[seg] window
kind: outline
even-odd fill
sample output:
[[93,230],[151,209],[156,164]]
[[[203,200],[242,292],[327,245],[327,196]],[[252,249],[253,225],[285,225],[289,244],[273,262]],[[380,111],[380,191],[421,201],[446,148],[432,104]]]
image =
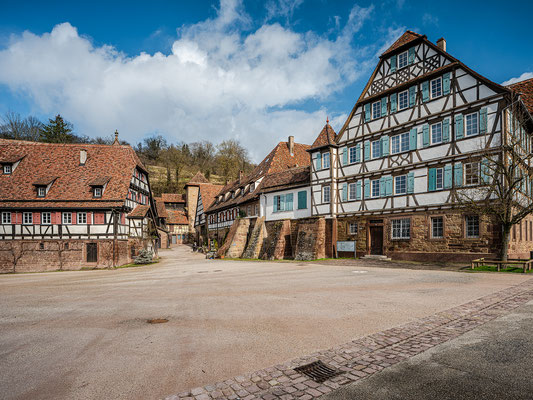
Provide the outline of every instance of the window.
[[391,233],[392,239],[410,239],[410,218],[404,219],[396,219],[391,221],[391,227],[392,231]]
[[379,197],[380,195],[380,180],[378,179],[371,181],[371,197]]
[[409,94],[407,89],[406,91],[400,92],[398,95],[398,110],[402,110],[408,108],[409,106]]
[[40,242],[42,243],[39,243],[39,248],[40,250],[44,250],[44,243]]
[[372,103],[372,119],[380,118],[381,116],[381,101],[376,102]]
[[407,192],[407,175],[402,175],[400,176],[396,176],[395,179],[395,194],[406,194]]
[[408,64],[408,51],[404,51],[406,52],[401,53],[397,56],[398,58],[398,68],[400,69],[406,67]]
[[[95,187],[93,190],[93,196],[96,197],[102,197],[102,188],[100,187]],[[132,196],[132,198],[135,202],[135,194],[133,191]]]
[[33,213],[31,212],[24,212],[23,215],[23,224],[24,224],[28,225],[33,224]]
[[478,134],[478,114],[477,112],[465,116],[465,128],[466,126],[465,132],[466,136],[472,136]]
[[307,209],[307,192],[305,191],[302,191],[298,192],[298,209]]
[[357,158],[356,152],[357,148],[355,147],[351,147],[349,150],[349,163],[355,163]]
[[372,142],[372,158],[380,158],[381,156],[381,144],[379,140],[377,140]]
[[39,186],[37,189],[37,197],[45,197],[46,193],[46,188],[42,186]]
[[467,216],[465,217],[466,233],[466,237],[469,238],[478,238],[479,236],[479,216],[475,215],[473,216]]
[[78,212],[77,215],[77,223],[80,224],[86,224],[87,222],[87,213],[85,212]]
[[255,189],[255,182],[252,182],[250,185],[250,192],[253,192]]
[[444,231],[443,218],[444,217],[432,217],[431,220],[431,237],[434,238],[443,238]]
[[439,97],[442,95],[442,78],[441,77],[431,80],[431,99]]
[[391,153],[394,154],[407,151],[409,150],[409,133],[407,132],[399,135],[393,136],[392,135],[391,142]]
[[431,126],[431,143],[434,144],[442,143],[442,124],[440,121],[439,123],[433,124]]
[[11,174],[12,172],[12,165],[10,164],[4,164],[3,169],[4,174]]
[[348,187],[349,188],[348,193],[349,200],[355,200],[356,198],[356,183],[350,183]]
[[51,213],[49,212],[43,212],[41,215],[41,224],[46,225],[50,225],[51,223]]
[[349,234],[352,235],[357,235],[358,231],[358,226],[356,222],[350,222],[349,225]]
[[479,163],[466,163],[464,164],[465,170],[465,185],[475,185],[479,184]]
[[280,195],[274,196],[274,212],[288,211],[292,211],[293,209],[293,195],[294,194],[290,193],[285,195]]
[[324,186],[323,189],[323,203],[329,203],[330,201],[330,187],[328,186]]
[[436,179],[435,185],[435,189],[438,190],[443,189],[444,185],[444,172],[443,168],[436,168],[436,173],[435,177]]
[[72,213],[68,212],[63,212],[62,215],[62,223],[65,224],[71,224],[72,222]]
[[330,166],[330,153],[328,152],[322,154],[323,163],[322,168],[325,169],[329,168]]
[[11,212],[2,212],[2,224],[11,224]]

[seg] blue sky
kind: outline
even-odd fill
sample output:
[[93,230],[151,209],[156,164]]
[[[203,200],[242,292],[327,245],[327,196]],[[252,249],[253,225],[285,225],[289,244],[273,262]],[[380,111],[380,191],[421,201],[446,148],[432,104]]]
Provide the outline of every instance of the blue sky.
[[445,36],[451,54],[498,84],[513,78],[533,76],[533,48],[529,34],[533,2],[514,2],[512,7],[502,7],[502,1],[469,2],[465,1],[373,1],[276,0],[241,2],[237,0],[210,1],[46,2],[26,2],[3,0],[0,18],[0,114],[10,111],[36,115],[44,119],[59,113],[72,122],[79,133],[91,136],[106,136],[118,129],[122,137],[133,144],[153,133],[163,134],[170,141],[191,141],[207,139],[217,142],[229,138],[238,138],[248,148],[254,161],[260,160],[272,145],[292,134],[298,142],[310,143],[321,129],[328,114],[335,129],[340,129],[377,61],[377,56],[407,29],[426,34],[431,42]]

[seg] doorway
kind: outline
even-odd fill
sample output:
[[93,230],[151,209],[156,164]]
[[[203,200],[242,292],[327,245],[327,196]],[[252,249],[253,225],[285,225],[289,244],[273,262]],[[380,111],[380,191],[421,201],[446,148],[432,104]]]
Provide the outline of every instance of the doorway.
[[97,243],[87,243],[86,247],[87,255],[87,262],[97,262]]
[[383,226],[370,226],[370,254],[375,255],[383,255]]

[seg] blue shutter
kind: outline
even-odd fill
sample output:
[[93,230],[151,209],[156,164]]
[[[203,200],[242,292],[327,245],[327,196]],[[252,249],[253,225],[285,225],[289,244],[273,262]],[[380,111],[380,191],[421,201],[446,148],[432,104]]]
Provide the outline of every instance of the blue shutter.
[[392,196],[393,192],[392,187],[393,189],[393,177],[391,176],[389,176],[387,180],[387,195]]
[[407,193],[411,194],[414,193],[414,172],[409,172],[407,176]]
[[293,194],[291,193],[285,195],[285,211],[292,211],[293,209]]
[[428,81],[424,81],[423,83],[422,81],[422,101],[425,102],[429,101],[429,83]]
[[413,107],[415,105],[416,99],[416,86],[411,86],[409,89],[409,107]]
[[389,154],[389,136],[387,135],[383,136],[382,136],[380,140],[381,142],[381,155],[384,156],[388,156]]
[[397,56],[395,55],[390,58],[390,71],[392,72],[396,72],[396,68]]
[[357,162],[357,163],[361,161],[361,143],[357,143],[355,149],[356,153],[355,158],[355,162]]
[[361,180],[358,180],[356,183],[356,200],[361,200]]
[[454,185],[457,187],[459,187],[463,185],[463,167],[462,163],[458,162],[460,163],[455,163],[454,168]]
[[364,105],[365,121],[366,122],[370,121],[371,117],[370,110],[370,105],[369,103]]
[[347,183],[343,183],[342,186],[342,201],[345,202],[347,201],[348,197],[348,187]]
[[385,197],[386,195],[386,186],[387,178],[386,176],[382,176],[380,179],[380,186],[379,184],[380,190],[380,195],[381,197]]
[[348,163],[348,148],[346,147],[345,146],[342,150],[343,155],[342,160],[343,165],[347,165]]
[[370,181],[369,179],[365,179],[364,182],[364,198],[366,199],[370,198]]
[[321,170],[322,168],[322,155],[321,153],[317,153],[316,162],[316,168],[317,170]]
[[298,209],[306,209],[307,207],[307,192],[305,191],[301,191],[299,192],[298,193]]
[[366,161],[370,159],[370,143],[368,140],[364,142],[364,160]]
[[279,211],[278,208],[278,202],[279,196],[274,196],[273,212],[275,212]]
[[480,109],[479,117],[480,115],[480,133],[483,134],[487,133],[487,107],[484,107]]
[[383,97],[381,100],[381,115],[382,117],[387,115],[387,97]]
[[390,111],[391,113],[395,113],[397,110],[397,94],[395,93],[390,96],[391,107]]
[[463,123],[463,115],[461,114],[455,116],[455,139],[459,139],[463,138],[464,134]]
[[416,150],[417,148],[417,130],[416,128],[412,128],[410,131],[409,140],[409,149],[412,150]]
[[415,47],[411,47],[410,49],[409,47],[408,57],[408,61],[409,65],[413,64],[415,60]]
[[444,168],[444,188],[446,189],[450,189],[452,186],[452,164],[446,164]]
[[483,159],[481,163],[481,182],[484,183],[490,183],[491,179],[490,175],[489,160],[487,159]]
[[435,191],[436,187],[436,168],[429,168],[428,175],[428,191]]
[[424,124],[423,127],[423,147],[427,147],[430,145],[429,126],[428,124]]
[[449,122],[450,122],[448,118],[445,118],[443,121],[443,135],[442,133],[443,142],[448,142],[450,141],[449,126],[450,125]]
[[279,211],[285,211],[285,195],[281,195],[279,196],[280,198],[280,207]]
[[450,92],[450,72],[446,72],[448,73],[443,74],[443,94],[449,94]]

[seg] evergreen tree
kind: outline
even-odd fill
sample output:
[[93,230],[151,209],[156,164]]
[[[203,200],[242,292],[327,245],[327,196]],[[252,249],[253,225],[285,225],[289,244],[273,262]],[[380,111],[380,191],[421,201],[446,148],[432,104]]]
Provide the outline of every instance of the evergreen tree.
[[73,128],[72,124],[64,120],[59,114],[53,119],[49,119],[49,123],[43,126],[40,131],[40,141],[44,142],[53,143],[72,143],[76,141],[76,135],[73,134]]

